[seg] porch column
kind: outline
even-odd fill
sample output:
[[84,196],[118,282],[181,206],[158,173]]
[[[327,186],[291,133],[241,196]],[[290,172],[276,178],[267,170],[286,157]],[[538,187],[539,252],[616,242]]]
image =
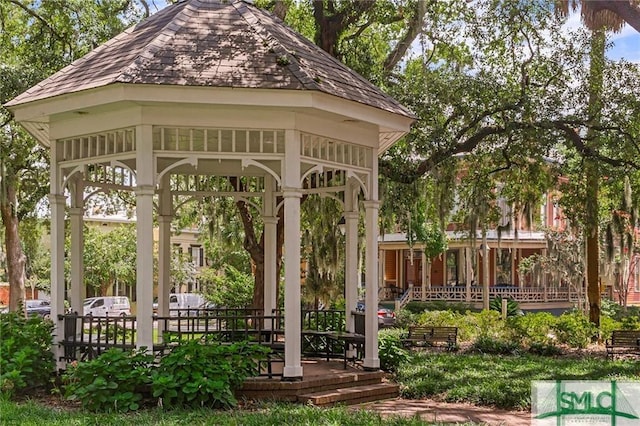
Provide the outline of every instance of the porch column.
[[363,368],[377,370],[380,366],[380,361],[378,357],[378,336],[377,305],[378,307],[377,278],[378,270],[377,266],[378,258],[378,219],[379,201],[375,200],[369,200],[364,203],[366,211],[366,279],[365,314],[365,357],[363,363]]
[[378,295],[380,295],[381,290],[386,287],[385,277],[386,257],[386,250],[379,248],[378,253]]
[[152,351],[153,343],[153,311],[152,307],[153,295],[153,200],[155,190],[154,163],[152,137],[152,125],[143,125],[136,128],[136,165],[137,173],[136,204],[137,265],[136,282],[136,300],[137,304],[136,317],[137,325],[136,348],[145,347]]
[[396,286],[404,288],[406,273],[406,264],[404,256],[405,249],[401,249],[396,251],[397,268],[398,272]]
[[428,260],[424,249],[422,252],[422,276],[421,283],[422,281],[421,290],[421,300],[424,301],[426,300],[426,294],[427,288],[430,288],[430,260]]
[[[356,309],[357,304],[358,292],[358,222],[359,216],[357,211],[345,211],[345,236],[346,240],[345,263],[345,308],[346,330],[350,332],[355,332],[355,321],[351,312]],[[377,296],[378,284],[377,279],[374,283]]]
[[[159,211],[158,224],[159,228],[158,233],[158,294],[158,316],[162,317],[169,316],[169,296],[171,288],[170,266],[171,264],[171,224],[173,217],[172,199],[170,191],[169,182],[170,176],[164,175],[160,183],[158,205]],[[158,327],[164,326],[164,321],[159,321]],[[159,329],[159,336],[162,336],[161,331],[165,331]]]
[[64,251],[65,233],[64,229],[65,203],[66,199],[63,195],[55,194],[50,194],[49,199],[51,210],[51,227],[50,232],[51,244],[51,318],[55,326],[52,333],[55,336],[52,344],[52,350],[58,369],[66,367],[64,361],[60,361],[60,357],[63,355],[62,349],[57,343],[64,338],[64,333],[63,320],[57,317],[64,313],[65,286],[64,271]]
[[301,317],[300,248],[301,235],[300,228],[300,202],[302,196],[300,178],[300,132],[292,130],[285,130],[285,156],[283,164],[282,188],[283,196],[284,220],[286,221],[284,242],[285,284],[284,306],[285,312],[285,362],[283,372],[283,380],[301,380],[303,376],[303,370],[301,364]]
[[71,191],[71,200],[72,206],[69,212],[70,218],[70,254],[71,272],[70,293],[68,297],[72,311],[76,312],[80,315],[83,315],[83,301],[86,296],[86,287],[84,284],[84,268],[83,255],[84,249],[83,226],[84,200],[84,186],[80,178],[76,178]]
[[300,263],[300,207],[301,191],[296,188],[284,188],[283,192],[284,200],[284,215],[286,222],[286,228],[284,248],[285,276],[285,295],[284,299],[285,319],[285,363],[283,374],[283,380],[297,380],[302,378],[303,374],[301,363],[301,311],[300,300],[301,296],[299,267]]

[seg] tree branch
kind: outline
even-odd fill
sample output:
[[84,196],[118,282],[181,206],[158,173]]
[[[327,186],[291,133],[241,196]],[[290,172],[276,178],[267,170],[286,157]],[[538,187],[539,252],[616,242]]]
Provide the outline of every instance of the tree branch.
[[389,74],[395,67],[405,54],[415,39],[422,29],[423,21],[426,11],[426,1],[417,1],[415,13],[412,20],[407,25],[407,29],[404,36],[396,45],[386,58],[383,65],[383,70],[385,74]]
[[19,0],[7,0],[11,3],[17,6],[23,10],[28,14],[35,18],[39,21],[58,39],[64,41],[64,38],[48,23],[49,22],[36,12],[20,2]]

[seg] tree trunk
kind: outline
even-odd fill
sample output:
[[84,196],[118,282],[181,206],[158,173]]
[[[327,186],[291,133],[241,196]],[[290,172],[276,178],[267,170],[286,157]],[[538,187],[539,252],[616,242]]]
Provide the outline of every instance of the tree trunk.
[[[265,284],[264,279],[264,255],[259,257],[263,260],[259,262],[254,261],[255,268],[254,283],[254,291],[252,305],[253,309],[264,309],[264,288]],[[265,315],[270,315],[271,313],[264,312]]]
[[[598,203],[600,171],[596,159],[585,157],[586,195],[585,205],[586,217],[586,250],[587,294],[589,305],[589,317],[591,322],[599,328],[600,322],[600,316],[601,296],[599,274],[600,267],[599,248],[599,220]],[[588,110],[591,125],[597,125],[600,120],[600,113],[602,109],[602,95],[605,46],[606,37],[604,29],[593,29],[591,36],[590,71],[589,82],[589,101]],[[600,139],[590,130],[587,135],[588,147],[597,152],[600,145]]]
[[344,31],[345,25],[342,23],[343,17],[342,15],[326,16],[324,1],[313,1],[314,17],[316,25],[315,44],[332,56],[337,57],[337,53],[336,51],[339,34]]
[[19,234],[19,220],[17,216],[15,207],[17,203],[15,187],[11,183],[6,181],[5,196],[0,204],[0,211],[5,229],[5,241],[10,298],[9,299],[9,311],[17,311],[19,307],[25,301],[25,272],[26,258],[23,252]]

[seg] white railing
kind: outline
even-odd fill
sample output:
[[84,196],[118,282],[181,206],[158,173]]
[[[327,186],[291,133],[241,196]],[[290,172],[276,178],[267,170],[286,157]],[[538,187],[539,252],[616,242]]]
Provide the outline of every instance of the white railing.
[[414,286],[410,285],[408,290],[404,293],[397,299],[396,300],[396,304],[395,309],[398,310],[403,307],[412,300]]
[[[398,299],[401,307],[412,300],[460,302],[483,302],[483,288],[478,286],[473,286],[468,288],[463,286],[435,286],[425,289],[425,294],[423,299],[422,288],[417,286],[411,287]],[[489,287],[489,298],[493,299],[499,296],[503,298],[508,298],[521,303],[552,302],[572,302],[578,300],[579,296],[576,292],[563,288],[529,288],[507,287]],[[380,296],[388,299],[385,300],[395,300],[396,298],[389,289],[381,289]]]

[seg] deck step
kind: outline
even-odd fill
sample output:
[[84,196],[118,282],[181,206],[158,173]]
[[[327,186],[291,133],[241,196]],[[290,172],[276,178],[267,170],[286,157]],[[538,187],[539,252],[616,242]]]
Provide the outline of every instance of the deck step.
[[350,405],[386,399],[394,398],[399,395],[399,387],[397,384],[385,383],[355,386],[339,389],[329,390],[299,395],[298,400],[299,402],[312,404],[318,406],[328,406],[340,404]]

